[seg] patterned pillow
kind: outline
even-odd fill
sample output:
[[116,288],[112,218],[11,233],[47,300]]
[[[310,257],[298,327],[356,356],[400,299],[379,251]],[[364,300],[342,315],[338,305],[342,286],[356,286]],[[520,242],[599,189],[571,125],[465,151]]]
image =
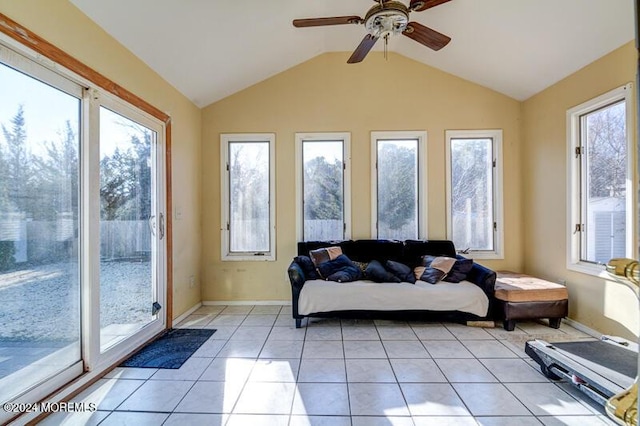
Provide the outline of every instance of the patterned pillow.
[[421,261],[422,265],[414,268],[415,279],[427,282],[431,284],[435,284],[444,279],[450,271],[457,260],[449,257],[436,257],[427,255],[422,257]]
[[322,248],[310,251],[309,255],[312,261],[316,268],[321,264],[328,261],[335,259],[342,254],[342,249],[338,246],[332,246],[330,247]]
[[446,277],[443,280],[447,282],[458,283],[466,279],[467,275],[471,270],[473,266],[473,259],[458,258]]

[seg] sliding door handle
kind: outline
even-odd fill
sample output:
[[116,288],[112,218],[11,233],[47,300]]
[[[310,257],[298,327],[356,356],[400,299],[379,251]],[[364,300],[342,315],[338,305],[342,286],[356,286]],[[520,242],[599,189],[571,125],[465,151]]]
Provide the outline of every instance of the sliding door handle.
[[159,230],[160,240],[164,239],[165,231],[164,214],[160,212],[159,217]]

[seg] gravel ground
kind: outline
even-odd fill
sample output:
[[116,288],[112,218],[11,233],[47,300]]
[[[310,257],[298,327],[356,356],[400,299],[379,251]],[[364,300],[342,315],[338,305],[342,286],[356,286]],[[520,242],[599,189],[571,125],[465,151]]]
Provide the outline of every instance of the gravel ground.
[[[78,335],[80,291],[77,276],[77,264],[58,263],[46,265],[0,274],[0,343],[37,341],[38,342],[61,342],[77,340]],[[101,328],[109,325],[142,322],[151,316],[151,289],[148,283],[151,271],[150,262],[101,262]]]

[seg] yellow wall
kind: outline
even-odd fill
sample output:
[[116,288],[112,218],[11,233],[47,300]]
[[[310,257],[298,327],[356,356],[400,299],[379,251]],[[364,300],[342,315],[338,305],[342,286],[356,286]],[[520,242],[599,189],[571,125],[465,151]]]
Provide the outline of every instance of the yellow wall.
[[567,167],[566,110],[629,82],[635,82],[637,56],[633,43],[628,43],[524,102],[522,107],[523,129],[522,178],[524,234],[523,242],[525,271],[554,281],[566,281],[570,297],[570,317],[600,332],[631,337],[638,334],[638,301],[631,291],[622,285],[580,273],[568,271],[566,267],[567,235]]
[[[182,219],[174,221],[174,318],[202,300],[288,300],[291,292],[284,273],[296,250],[295,215],[294,134],[298,132],[348,131],[352,134],[352,206],[353,238],[370,238],[370,131],[399,130],[428,130],[428,231],[430,239],[446,238],[445,198],[444,131],[448,129],[485,129],[500,128],[504,130],[505,260],[481,262],[492,268],[521,270],[556,281],[566,280],[570,293],[570,316],[598,331],[631,337],[638,334],[638,307],[635,297],[623,286],[566,270],[566,148],[565,117],[566,109],[635,79],[635,52],[631,42],[523,103],[393,53],[386,62],[380,53],[372,53],[362,65],[346,66],[347,53],[331,53],[322,55],[200,110],[66,0],[0,0],[0,11],[170,115],[172,119],[174,206],[182,211]],[[277,262],[220,262],[220,183],[219,134],[230,132],[276,132]],[[189,288],[189,276],[195,275],[197,286]]]
[[172,138],[173,194],[174,206],[182,207],[182,220],[174,220],[174,266],[173,270],[174,284],[174,318],[200,301],[200,287],[189,288],[189,275],[195,275],[199,283],[200,253],[200,211],[201,207],[200,192],[200,164],[201,111],[158,75],[66,0],[0,0],[0,12],[24,26],[79,60],[171,116],[172,120]]
[[[370,238],[370,132],[390,130],[426,130],[428,134],[428,236],[432,239],[446,239],[445,204],[445,129],[503,129],[506,252],[504,261],[482,261],[486,265],[498,269],[521,269],[520,127],[520,103],[508,97],[396,54],[390,54],[387,62],[380,53],[372,53],[359,65],[345,65],[348,53],[326,53],[207,107],[203,111],[202,157],[203,165],[203,300],[290,300],[290,287],[285,275],[287,267],[296,252],[294,142],[295,132],[351,131],[352,175],[352,238]],[[220,242],[220,133],[276,132],[277,262],[222,262]]]

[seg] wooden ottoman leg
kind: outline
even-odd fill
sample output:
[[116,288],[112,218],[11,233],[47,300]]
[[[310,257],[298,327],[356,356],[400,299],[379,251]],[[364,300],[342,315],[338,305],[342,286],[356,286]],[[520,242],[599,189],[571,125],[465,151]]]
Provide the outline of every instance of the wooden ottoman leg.
[[295,319],[295,328],[301,328],[301,325],[302,319]]
[[562,318],[549,318],[549,326],[555,329],[558,329],[560,326]]
[[516,321],[514,320],[507,320],[505,319],[503,323],[503,325],[504,329],[508,331],[512,331],[515,329]]

